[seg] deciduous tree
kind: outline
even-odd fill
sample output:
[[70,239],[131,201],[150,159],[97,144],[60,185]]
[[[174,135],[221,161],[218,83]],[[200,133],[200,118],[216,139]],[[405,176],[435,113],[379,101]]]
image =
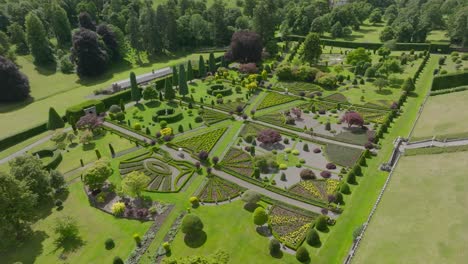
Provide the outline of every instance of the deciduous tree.
[[26,17],[26,23],[25,21],[26,29],[26,33],[29,49],[31,53],[34,58],[35,63],[42,65],[53,63],[55,59],[47,37],[47,34],[41,21],[35,13],[29,13]]
[[0,56],[0,83],[3,85],[0,85],[0,102],[15,102],[22,101],[29,98],[30,91],[30,87],[28,79],[24,74],[20,72],[17,66],[10,60]]
[[146,175],[142,172],[137,171],[133,171],[125,176],[121,183],[122,189],[124,193],[132,197],[138,197],[138,199],[141,195],[141,192],[145,190],[151,179]]

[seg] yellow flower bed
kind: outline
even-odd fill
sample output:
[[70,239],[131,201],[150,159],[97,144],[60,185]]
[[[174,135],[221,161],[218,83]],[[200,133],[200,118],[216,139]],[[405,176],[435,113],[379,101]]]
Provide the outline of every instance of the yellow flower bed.
[[338,188],[340,181],[333,179],[327,179],[326,184],[326,190],[327,194],[331,194],[335,193]]
[[163,129],[160,131],[160,132],[162,136],[171,135],[172,135],[172,128],[168,127]]
[[305,222],[309,221],[305,218],[301,217],[295,217],[278,215],[274,215],[270,217],[270,221],[272,225],[280,225],[291,224]]
[[300,185],[314,196],[318,198],[322,198],[320,197],[322,196],[320,192],[314,184],[310,181],[302,181],[300,184]]
[[303,239],[308,229],[310,228],[311,224],[312,223],[309,223],[302,226],[298,229],[286,235],[280,237],[281,239],[282,240],[291,244],[295,245],[301,242]]

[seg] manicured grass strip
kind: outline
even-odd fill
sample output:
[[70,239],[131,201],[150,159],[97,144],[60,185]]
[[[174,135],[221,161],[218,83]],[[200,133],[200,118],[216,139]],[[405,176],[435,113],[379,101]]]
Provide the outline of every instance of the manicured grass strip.
[[459,146],[439,147],[432,147],[413,149],[409,149],[405,150],[405,156],[425,155],[430,154],[437,154],[446,153],[459,152],[468,151],[468,145],[461,145],[463,146]]

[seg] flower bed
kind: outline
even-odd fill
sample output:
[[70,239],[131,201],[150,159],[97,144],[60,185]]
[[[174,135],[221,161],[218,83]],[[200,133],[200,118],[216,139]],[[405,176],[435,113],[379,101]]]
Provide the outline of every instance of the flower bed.
[[257,107],[256,109],[259,110],[267,108],[274,106],[291,102],[296,100],[296,98],[291,96],[281,94],[273,92],[269,92],[262,101]]
[[210,152],[211,150],[226,131],[228,127],[223,127],[213,130],[209,131],[205,133],[200,134],[174,142],[174,144],[178,146],[186,149],[190,151],[195,154],[203,151]]
[[252,176],[254,169],[254,165],[251,156],[247,153],[239,149],[235,148],[230,148],[223,159],[223,161],[219,164],[223,167],[228,170],[233,171],[246,176]]
[[291,209],[278,206],[273,206],[268,214],[270,215],[269,222],[273,235],[287,246],[291,248],[296,249],[301,245],[305,238],[307,231],[311,226],[316,217],[304,214],[298,211]]
[[222,121],[227,120],[231,118],[231,116],[226,114],[215,111],[204,109],[202,114],[201,115],[203,119],[206,124],[211,125]]
[[205,185],[201,190],[197,196],[201,200],[199,201],[209,203],[225,201],[235,197],[239,195],[241,190],[240,187],[233,183],[224,180],[216,176],[210,176],[207,183]]
[[324,202],[328,202],[328,196],[333,194],[339,189],[340,181],[333,179],[319,179],[317,180],[311,180],[303,181],[291,187],[290,191],[297,194],[310,199],[315,199],[320,200]]
[[361,155],[363,151],[359,149],[355,148],[352,148],[334,144],[327,144],[325,150],[326,155],[329,161],[336,164],[347,167],[351,167],[357,162]]

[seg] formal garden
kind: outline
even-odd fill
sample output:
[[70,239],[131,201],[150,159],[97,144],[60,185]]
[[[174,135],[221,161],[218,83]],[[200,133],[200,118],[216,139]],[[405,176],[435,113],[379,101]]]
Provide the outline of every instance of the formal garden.
[[[461,188],[449,184],[458,181],[463,164],[454,165],[463,154],[434,154],[463,151],[466,134],[464,104],[468,97],[466,35],[463,31],[466,3],[390,3],[356,2],[340,4],[304,0],[281,3],[277,1],[150,1],[144,2],[112,1],[100,4],[92,1],[45,5],[35,0],[24,7],[8,0],[0,5],[0,78],[9,88],[0,88],[0,117],[3,122],[0,141],[0,198],[4,214],[0,216],[0,263],[220,263],[306,263],[395,262],[391,251],[414,261],[408,242],[425,245],[434,252],[424,258],[460,260],[452,242],[444,241],[436,247],[415,239],[424,235],[413,227],[409,237],[400,226],[393,234],[388,226],[415,212],[408,226],[428,217],[421,201],[454,211],[463,211],[440,197],[436,187],[454,191],[458,202]],[[449,180],[439,185],[429,178],[448,165]],[[448,232],[457,241],[463,241],[458,228],[451,223]],[[443,233],[426,220],[424,233],[432,229],[434,239]],[[404,249],[381,237],[401,241],[400,235],[406,237]],[[388,185],[374,222],[368,222]],[[419,205],[400,210],[402,200]],[[417,146],[433,140],[444,147]],[[404,24],[414,15],[420,23]],[[419,190],[422,184],[432,190]]]

